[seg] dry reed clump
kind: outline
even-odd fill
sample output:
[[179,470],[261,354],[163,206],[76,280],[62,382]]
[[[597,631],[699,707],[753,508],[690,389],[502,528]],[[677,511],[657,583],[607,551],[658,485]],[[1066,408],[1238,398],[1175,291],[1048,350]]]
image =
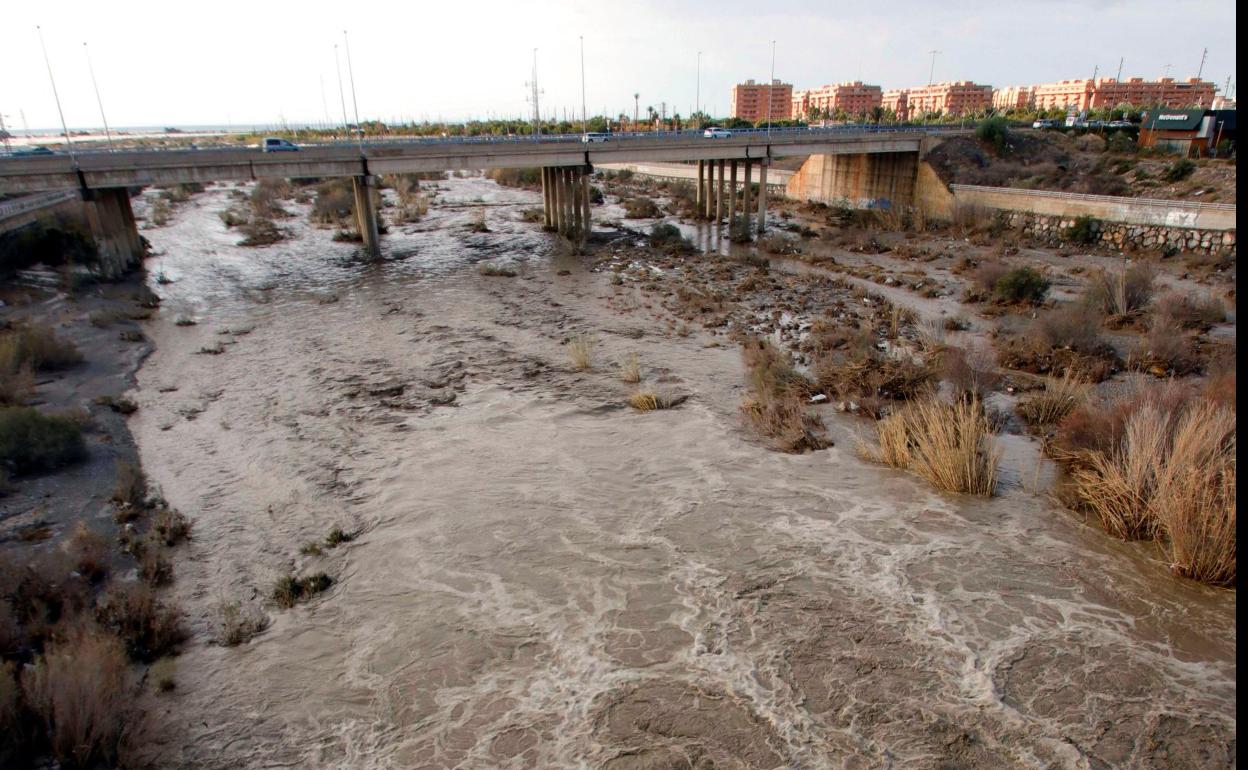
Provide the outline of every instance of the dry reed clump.
[[1153,296],[1156,271],[1151,264],[1140,262],[1117,271],[1100,270],[1092,278],[1085,299],[1109,318],[1112,325],[1120,325],[1141,312]]
[[115,761],[123,732],[130,718],[131,685],[122,643],[112,635],[84,627],[73,629],[64,640],[54,644],[21,674],[21,683],[26,705],[44,724],[53,756],[66,768],[87,768],[103,764],[109,766]]
[[594,359],[594,350],[596,343],[596,339],[593,335],[585,334],[578,334],[568,342],[568,353],[571,366],[576,371],[589,371],[593,369]]
[[79,521],[73,533],[65,544],[77,572],[90,582],[97,583],[107,577],[110,568],[109,555],[110,547],[107,539],[90,529],[84,521]]
[[642,378],[642,370],[638,354],[634,352],[628,354],[620,363],[620,377],[621,381],[631,384],[635,384],[640,382]]
[[687,395],[674,395],[670,393],[656,391],[649,389],[643,389],[629,396],[627,403],[636,410],[644,412],[649,411],[672,409],[681,404],[687,399]]
[[1072,412],[1061,424],[1051,443],[1051,452],[1070,468],[1072,505],[1096,516],[1108,533],[1126,539],[1157,539],[1165,545],[1174,573],[1213,584],[1230,585],[1235,581],[1235,409],[1195,393],[1192,388],[1170,384],[1155,386],[1112,404],[1087,405]]
[[81,362],[84,358],[73,343],[58,336],[51,327],[44,325],[29,325],[0,333],[0,365],[4,370],[14,371],[25,365],[36,371],[52,371],[66,369]]
[[1207,331],[1212,325],[1223,322],[1226,318],[1226,310],[1222,301],[1211,295],[1188,294],[1172,291],[1158,298],[1154,304],[1154,325],[1191,330]]
[[304,577],[297,577],[293,575],[286,575],[278,579],[275,583],[272,595],[273,600],[279,607],[288,609],[300,602],[308,600],[317,594],[328,590],[332,585],[333,579],[323,572]]
[[1046,379],[1044,391],[1018,403],[1017,412],[1034,430],[1045,430],[1057,425],[1085,400],[1089,389],[1087,385],[1076,378],[1071,371],[1067,371],[1061,378],[1050,377]]
[[1127,357],[1126,364],[1129,368],[1148,372],[1159,377],[1183,376],[1199,372],[1204,364],[1197,348],[1197,340],[1185,333],[1177,326],[1167,324],[1161,317],[1154,319],[1148,332],[1140,338],[1135,348]]
[[977,346],[968,350],[956,347],[948,347],[940,353],[940,377],[949,383],[959,398],[984,400],[996,387],[1001,379],[997,369],[995,356],[990,349]]
[[807,400],[811,392],[811,382],[794,369],[788,357],[765,340],[755,338],[745,341],[742,355],[746,368],[750,393],[742,403],[742,413],[748,425],[779,451],[794,453],[820,449],[826,446],[821,418],[807,411]]
[[479,274],[486,277],[514,277],[518,274],[515,270],[487,262],[480,265],[478,269]]
[[1112,374],[1120,363],[1114,350],[1100,335],[1101,315],[1087,303],[1068,303],[1038,316],[1023,333],[1002,335],[996,338],[999,360],[1003,366],[1033,373],[1049,375],[1061,371],[1073,371],[1079,376],[1091,382],[1099,382]]
[[906,405],[877,424],[877,447],[860,446],[860,454],[870,460],[913,472],[941,490],[989,497],[994,492],[999,454],[991,437],[991,426],[978,399],[947,404],[932,397]]

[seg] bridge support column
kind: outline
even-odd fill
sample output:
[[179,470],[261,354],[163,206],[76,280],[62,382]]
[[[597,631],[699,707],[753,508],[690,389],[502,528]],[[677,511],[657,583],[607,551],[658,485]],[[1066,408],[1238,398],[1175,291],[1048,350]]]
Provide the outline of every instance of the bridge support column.
[[701,214],[704,219],[709,220],[712,218],[714,208],[715,192],[715,161],[708,161],[706,164],[706,183]]
[[729,190],[728,223],[729,233],[731,234],[736,221],[737,188],[738,168],[738,163],[735,159],[730,161],[730,179]]
[[579,234],[581,243],[583,243],[587,241],[592,232],[592,224],[590,202],[590,178],[591,170],[588,166],[581,171],[580,198],[582,210],[582,220],[583,226]]
[[744,174],[742,198],[741,226],[745,234],[748,236],[750,232],[750,221],[752,205],[752,160],[746,159],[744,163]]
[[353,187],[358,229],[362,238],[364,251],[371,257],[376,257],[380,256],[379,232],[377,222],[377,211],[374,205],[372,193],[376,183],[375,177],[371,175],[353,177]]
[[133,214],[127,188],[106,188],[82,191],[86,218],[96,244],[100,262],[100,269],[105,278],[116,278],[138,265],[144,255],[144,250]]
[[583,175],[580,169],[569,169],[571,185],[572,205],[572,230],[569,237],[578,242],[584,229],[584,215],[581,190],[583,179]]
[[553,232],[562,233],[564,228],[564,211],[563,207],[565,194],[561,167],[553,167],[549,169],[551,192],[551,201],[552,209],[551,214]]
[[562,187],[562,199],[563,227],[560,233],[566,237],[571,237],[574,221],[573,206],[574,208],[572,170],[567,167],[561,167],[560,172]]
[[725,166],[725,161],[721,159],[717,163],[717,181],[715,199],[715,210],[714,221],[717,226],[723,221],[723,202],[725,182],[724,178]]
[[759,167],[760,179],[758,200],[757,227],[757,232],[761,235],[765,229],[766,208],[767,200],[767,170],[770,163],[770,159],[765,159],[760,162]]
[[705,189],[705,161],[697,160],[697,181],[695,193],[695,209],[700,216],[703,210]]
[[541,180],[543,200],[543,228],[548,231],[553,229],[553,208],[552,204],[553,188],[551,181],[551,169],[548,167],[541,167]]

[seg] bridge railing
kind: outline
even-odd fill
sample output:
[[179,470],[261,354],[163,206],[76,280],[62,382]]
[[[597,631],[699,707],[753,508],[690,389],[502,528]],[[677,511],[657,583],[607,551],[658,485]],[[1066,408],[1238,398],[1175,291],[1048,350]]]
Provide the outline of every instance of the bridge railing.
[[78,191],[69,191],[67,192],[56,192],[38,193],[7,201],[0,202],[0,220],[7,219],[22,214],[41,209],[80,197]]
[[[512,143],[582,143],[582,133],[571,134],[444,136],[415,136],[407,135],[379,136],[323,141],[298,142],[299,147],[343,147],[362,146],[362,149],[390,147],[396,144],[445,145]],[[812,136],[912,133],[938,134],[945,133],[956,133],[963,130],[956,126],[923,126],[859,124],[832,126],[788,127],[729,129],[730,137],[763,137],[790,138],[798,136]],[[107,149],[75,149],[75,155],[96,155],[117,152],[132,153],[181,151],[204,152],[220,152],[256,149],[255,145],[209,144],[193,144],[171,147],[148,147],[113,150]],[[671,131],[605,132],[609,141],[632,141],[650,139],[704,139],[709,142],[723,140],[703,137],[704,129]],[[57,155],[69,154],[58,150]]]

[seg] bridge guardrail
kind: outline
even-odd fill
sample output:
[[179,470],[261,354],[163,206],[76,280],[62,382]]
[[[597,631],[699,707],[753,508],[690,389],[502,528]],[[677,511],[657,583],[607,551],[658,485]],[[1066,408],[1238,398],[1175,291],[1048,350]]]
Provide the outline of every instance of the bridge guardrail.
[[[358,139],[300,142],[299,147],[339,147],[362,146],[365,151],[371,146],[383,147],[395,144],[449,145],[507,143],[581,143],[581,133],[573,134],[446,136],[442,137],[416,136],[365,137],[362,142]],[[837,126],[729,129],[732,136],[785,136],[804,135],[917,133],[936,134],[961,132],[967,130],[956,126],[927,126],[853,124]],[[149,147],[117,149],[74,149],[74,155],[105,155],[115,153],[151,153],[177,151],[192,152],[218,152],[257,149],[254,145],[215,144],[203,146],[193,143],[187,146],[153,148]],[[610,141],[677,138],[692,139],[703,139],[703,129],[672,131],[614,132],[609,134]],[[65,150],[57,150],[56,155],[70,155]],[[722,140],[705,138],[709,143]]]
[[35,210],[44,208],[80,197],[79,193],[75,191],[69,192],[57,192],[37,193],[8,201],[0,202],[0,219],[5,219]]

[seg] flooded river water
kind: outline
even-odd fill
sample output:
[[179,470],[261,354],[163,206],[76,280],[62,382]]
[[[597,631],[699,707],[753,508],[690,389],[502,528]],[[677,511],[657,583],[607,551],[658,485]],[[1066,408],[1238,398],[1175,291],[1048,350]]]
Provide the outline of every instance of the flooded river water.
[[[607,310],[608,280],[555,253],[549,237],[517,216],[539,196],[475,179],[450,179],[424,221],[385,235],[386,260],[369,265],[353,259],[355,248],[293,219],[294,239],[263,249],[239,248],[217,218],[228,192],[216,187],[179,208],[170,226],[146,231],[172,284],[154,286],[166,300],[150,331],[157,349],[140,370],[134,429],[146,468],[170,502],[194,519],[194,537],[179,559],[174,590],[196,633],[177,665],[178,689],[153,708],[162,729],[152,750],[163,766],[205,768],[978,768],[1233,767],[1235,760],[1235,595],[1171,579],[1149,548],[1116,542],[1018,482],[988,502],[934,493],[914,477],[861,462],[853,450],[863,423],[829,415],[834,448],[805,455],[774,454],[750,441],[738,424],[742,377],[737,350],[701,334],[668,335],[648,317]],[[691,397],[676,410],[639,414],[627,409],[614,361],[637,352],[649,381]],[[248,644],[228,648],[210,642],[223,600],[265,607],[272,625]],[[289,611],[267,605],[274,579],[291,571],[333,575],[331,590]],[[572,372],[564,343],[578,332],[597,336],[595,371]],[[337,526],[360,533],[354,541],[316,556],[299,550]],[[520,276],[488,279],[474,267],[482,259],[509,264]],[[463,228],[483,205],[489,234]]]

